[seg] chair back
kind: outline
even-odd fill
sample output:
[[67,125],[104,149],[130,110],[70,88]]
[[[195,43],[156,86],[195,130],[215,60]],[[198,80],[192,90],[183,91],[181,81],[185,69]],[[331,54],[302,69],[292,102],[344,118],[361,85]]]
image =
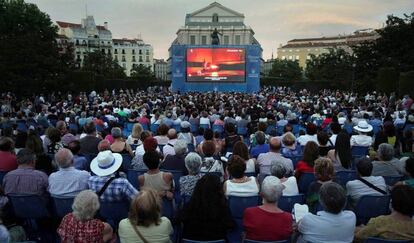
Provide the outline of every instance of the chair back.
[[283,196],[279,199],[278,203],[278,207],[284,211],[287,212],[291,213],[295,203],[302,204],[306,203],[305,202],[305,195],[303,194],[299,194],[297,195],[287,196]]
[[66,197],[53,195],[52,198],[52,199],[54,206],[55,214],[60,218],[62,218],[69,213],[72,212],[72,206],[74,201],[74,197]]
[[352,146],[351,149],[351,153],[353,157],[363,157],[367,155],[368,153],[368,147],[364,146]]
[[191,143],[187,144],[188,153],[189,152],[195,152],[195,147],[193,143]]
[[168,199],[165,197],[163,197],[162,200],[162,216],[164,216],[171,220],[174,218],[174,212],[173,201]]
[[145,123],[140,123],[144,131],[149,131],[150,129],[149,130],[149,125]]
[[403,178],[403,176],[383,176],[383,177],[385,181],[386,185],[390,186],[394,186],[397,182],[402,180]]
[[344,171],[340,171],[336,172],[336,178],[339,183],[344,186],[345,186],[348,181],[351,181],[357,179],[357,174],[355,170],[342,170]]
[[357,217],[357,224],[366,224],[370,220],[369,219],[382,215],[386,215],[390,213],[390,208],[389,210],[390,202],[390,196],[388,195],[380,195],[376,196],[370,195],[366,195],[361,197],[357,203],[355,212]]
[[229,207],[233,218],[242,219],[243,217],[244,210],[249,207],[254,207],[259,205],[259,196],[241,197],[233,196],[229,196],[228,199]]
[[173,127],[176,131],[177,133],[181,132],[181,125],[179,124],[174,124]]
[[288,240],[276,241],[259,241],[246,239],[245,238],[244,243],[286,243],[290,242]]
[[368,239],[363,242],[366,243],[409,243],[412,241],[408,240],[390,240],[378,238],[370,237]]
[[129,170],[127,169],[130,169],[132,160],[133,159],[131,155],[128,153],[122,153],[121,155],[123,159],[122,162],[122,167],[125,172]]
[[350,124],[345,124],[343,127],[343,128],[350,136],[353,132],[353,126]]
[[142,175],[147,172],[145,171],[147,170],[137,170],[129,169],[127,172],[127,178],[130,183],[137,189],[139,189],[139,187],[138,176]]
[[46,203],[42,197],[38,195],[33,195],[13,194],[9,194],[8,196],[10,200],[15,216],[19,218],[26,219],[37,219],[46,218],[50,216],[50,215],[46,207]]
[[100,207],[99,214],[115,229],[119,228],[118,227],[119,222],[123,219],[128,217],[129,206],[130,206],[128,201],[112,202],[102,201],[101,199],[100,203]]
[[300,177],[298,183],[298,188],[300,193],[302,193],[306,194],[308,190],[309,186],[312,182],[316,180],[313,172],[304,172]]
[[248,131],[247,127],[237,127],[237,134],[241,136],[245,136],[244,137],[248,135]]
[[302,159],[303,155],[297,155],[293,156],[288,156],[285,158],[291,159],[293,164],[293,168],[296,168],[297,163]]
[[219,240],[207,241],[200,241],[185,239],[184,240],[183,238],[182,243],[224,243],[227,241],[223,240]]

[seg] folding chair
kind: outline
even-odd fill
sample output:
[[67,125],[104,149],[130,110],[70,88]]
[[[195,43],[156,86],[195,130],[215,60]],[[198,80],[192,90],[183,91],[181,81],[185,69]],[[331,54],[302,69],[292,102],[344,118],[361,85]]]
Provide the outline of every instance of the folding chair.
[[119,222],[123,219],[128,217],[129,206],[130,206],[128,201],[112,202],[102,201],[101,199],[100,205],[100,209],[99,214],[115,229],[119,228],[118,227]]
[[302,204],[306,203],[305,202],[305,195],[303,194],[299,194],[297,195],[287,196],[283,196],[279,199],[278,203],[278,207],[284,211],[287,212],[291,213],[295,203]]
[[52,198],[56,215],[60,218],[62,218],[69,213],[72,212],[72,206],[74,199],[74,197],[66,197],[53,195],[51,196]]
[[390,196],[388,195],[372,196],[374,195],[366,195],[361,197],[357,203],[355,212],[357,217],[357,224],[366,224],[369,220],[371,218],[376,217],[381,215],[385,215],[389,214]]
[[312,182],[316,180],[315,177],[314,173],[304,172],[300,177],[298,181],[298,188],[300,193],[302,193],[306,194],[308,190],[309,186]]
[[139,189],[139,187],[138,176],[142,175],[147,172],[145,171],[147,170],[137,170],[129,169],[127,172],[127,179],[131,184],[132,185],[137,189]]
[[344,186],[345,186],[348,181],[351,181],[357,179],[357,175],[355,170],[342,170],[344,171],[340,171],[336,172],[336,178],[339,183],[340,184]]

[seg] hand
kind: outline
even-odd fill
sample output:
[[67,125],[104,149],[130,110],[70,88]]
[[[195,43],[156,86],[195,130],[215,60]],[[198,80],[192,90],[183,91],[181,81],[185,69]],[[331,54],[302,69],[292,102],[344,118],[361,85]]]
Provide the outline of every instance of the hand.
[[165,196],[170,200],[172,200],[174,198],[174,194],[172,192],[168,191],[166,191]]

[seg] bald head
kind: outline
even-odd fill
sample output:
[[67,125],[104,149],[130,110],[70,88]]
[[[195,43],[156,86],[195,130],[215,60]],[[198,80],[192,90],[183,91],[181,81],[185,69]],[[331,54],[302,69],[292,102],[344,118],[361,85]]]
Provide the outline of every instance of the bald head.
[[73,156],[72,152],[68,149],[64,148],[61,148],[55,155],[55,160],[59,168],[67,168],[73,165]]
[[177,137],[177,133],[175,129],[170,129],[169,128],[168,133],[167,135],[169,139],[176,139]]
[[276,137],[272,137],[269,141],[269,145],[270,151],[275,152],[280,152],[281,147],[281,143],[280,139]]
[[104,139],[100,141],[98,145],[98,151],[100,152],[112,149],[110,147],[111,145],[109,141],[105,139]]

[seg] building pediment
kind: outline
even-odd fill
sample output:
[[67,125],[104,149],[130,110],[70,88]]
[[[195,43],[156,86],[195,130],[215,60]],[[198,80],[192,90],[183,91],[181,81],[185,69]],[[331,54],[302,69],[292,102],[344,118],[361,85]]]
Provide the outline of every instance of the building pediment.
[[214,14],[216,14],[220,16],[231,17],[235,17],[244,18],[243,14],[228,8],[216,2],[214,2],[209,5],[203,8],[193,12],[188,15],[190,18],[195,17],[209,17],[213,15]]

